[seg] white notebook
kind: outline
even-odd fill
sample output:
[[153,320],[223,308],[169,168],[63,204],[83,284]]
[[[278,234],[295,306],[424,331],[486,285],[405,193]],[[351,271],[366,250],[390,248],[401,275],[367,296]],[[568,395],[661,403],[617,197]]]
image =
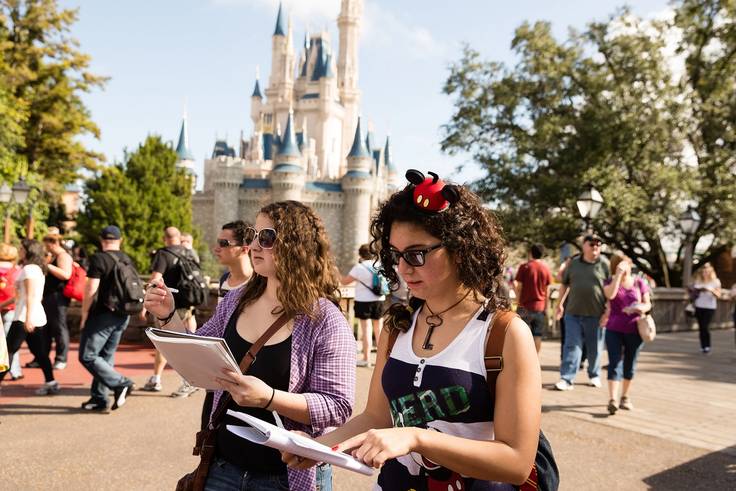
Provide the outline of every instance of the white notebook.
[[156,347],[164,356],[177,373],[193,386],[211,390],[221,390],[221,388],[214,379],[223,377],[222,370],[228,368],[240,374],[240,369],[224,339],[220,338],[200,336],[192,334],[153,328],[147,328],[146,333]]
[[369,467],[345,453],[336,451],[314,440],[289,431],[244,413],[228,409],[227,414],[248,423],[248,427],[233,425],[225,426],[229,431],[252,442],[304,457],[313,460],[330,464],[369,476],[373,474],[373,468]]

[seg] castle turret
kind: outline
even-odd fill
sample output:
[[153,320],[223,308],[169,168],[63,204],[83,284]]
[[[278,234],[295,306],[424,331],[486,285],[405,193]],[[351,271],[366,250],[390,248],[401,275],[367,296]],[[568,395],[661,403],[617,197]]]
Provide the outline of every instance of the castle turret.
[[263,95],[262,94],[259,82],[259,71],[257,67],[256,72],[256,77],[255,84],[253,92],[251,96],[251,106],[250,113],[253,124],[257,129],[260,121],[262,110]]
[[[216,237],[221,224],[233,221],[239,219],[239,194],[240,186],[243,180],[244,169],[241,160],[232,158],[229,151],[220,145],[220,148],[216,148],[213,154],[220,158],[217,160],[212,177],[214,181],[214,196],[217,198],[214,200],[213,215],[217,220],[210,225],[215,228],[213,237]],[[225,143],[224,147],[228,147]],[[223,150],[226,154],[222,154]]]
[[347,171],[342,178],[342,188],[345,196],[343,222],[343,244],[340,264],[350,264],[357,254],[359,246],[369,241],[369,231],[371,200],[371,194],[373,187],[373,183],[370,172],[372,157],[365,144],[365,138],[361,129],[361,122],[358,118],[352,146],[347,158]]
[[194,157],[189,146],[189,142],[187,120],[186,114],[184,114],[176,148],[177,159],[176,166],[185,169],[192,178],[192,193],[194,193],[196,185],[196,174],[194,171]]
[[272,56],[271,71],[268,88],[266,90],[266,96],[273,105],[274,111],[278,115],[279,110],[286,111],[291,103],[293,94],[293,78],[295,57],[293,48],[291,22],[286,22],[284,8],[280,3],[277,16],[276,25],[272,39]]
[[390,137],[387,135],[384,151],[384,163],[388,179],[387,183],[389,188],[389,192],[393,192],[399,189],[401,185],[401,179],[392,158],[390,144]]
[[305,170],[302,164],[302,157],[294,130],[293,113],[290,109],[287,119],[286,129],[281,140],[275,159],[276,164],[271,174],[271,185],[273,192],[273,201],[294,200],[300,201],[305,182]]
[[[338,19],[339,37],[339,54],[337,66],[338,85],[340,100],[345,109],[345,114],[343,122],[343,135],[349,135],[352,128],[352,123],[357,119],[360,102],[360,92],[358,88],[358,53],[360,29],[360,21],[363,10],[363,0],[342,0],[340,13]],[[343,147],[343,156],[347,150],[349,142],[349,138],[344,138]]]

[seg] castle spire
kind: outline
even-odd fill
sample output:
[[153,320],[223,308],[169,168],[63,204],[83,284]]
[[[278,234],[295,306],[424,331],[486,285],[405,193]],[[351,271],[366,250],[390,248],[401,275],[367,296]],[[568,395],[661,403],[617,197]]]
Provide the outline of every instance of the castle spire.
[[179,162],[186,161],[193,161],[194,157],[189,147],[189,143],[187,123],[187,118],[186,113],[183,115],[182,122],[178,142],[176,148],[176,152]]
[[301,155],[294,131],[293,114],[293,110],[290,110],[287,119],[286,129],[283,135],[277,156],[283,156],[300,157]]
[[283,13],[282,3],[280,1],[277,17],[275,29],[273,36],[286,36],[287,29]]
[[389,173],[396,172],[396,168],[391,156],[390,141],[390,136],[387,136],[384,151],[384,161],[385,165],[389,171]]
[[371,155],[366,147],[365,142],[361,128],[361,118],[359,117],[357,122],[355,134],[353,144],[348,157],[365,158],[370,158]]

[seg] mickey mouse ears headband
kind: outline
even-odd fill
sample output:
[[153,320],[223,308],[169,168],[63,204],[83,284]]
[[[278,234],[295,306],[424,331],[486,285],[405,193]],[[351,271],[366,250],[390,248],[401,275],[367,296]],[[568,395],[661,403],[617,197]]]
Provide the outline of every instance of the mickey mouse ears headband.
[[414,185],[413,194],[413,203],[415,207],[424,212],[430,214],[439,213],[446,210],[453,204],[459,201],[460,195],[457,185],[447,184],[441,180],[437,174],[433,172],[428,172],[430,177],[425,177],[423,173],[415,169],[411,169],[406,172],[406,177],[409,182]]

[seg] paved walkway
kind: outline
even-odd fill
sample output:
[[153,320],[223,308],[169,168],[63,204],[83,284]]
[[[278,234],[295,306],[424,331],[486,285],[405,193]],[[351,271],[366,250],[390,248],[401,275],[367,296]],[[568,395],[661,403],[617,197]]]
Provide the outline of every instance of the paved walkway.
[[[578,385],[574,391],[562,393],[543,390],[543,427],[553,444],[562,475],[561,489],[616,489],[627,490],[650,489],[736,489],[736,391],[736,353],[733,330],[713,332],[714,352],[708,357],[699,353],[696,333],[665,334],[643,350],[639,372],[631,392],[636,411],[607,416],[607,390]],[[196,458],[189,456],[202,402],[202,390],[182,401],[167,396],[180,383],[177,375],[168,369],[163,377],[165,392],[155,394],[136,391],[123,409],[107,414],[90,414],[77,409],[88,396],[89,377],[77,361],[74,350],[68,368],[56,376],[65,388],[55,397],[34,397],[31,392],[43,381],[39,369],[26,369],[24,382],[4,382],[0,394],[0,488],[11,490],[147,490],[172,489],[178,477],[196,466]],[[142,385],[152,369],[153,351],[128,345],[120,350],[116,359],[121,371]],[[543,381],[548,388],[558,379],[559,343],[545,341],[542,354]],[[372,479],[337,469],[334,484],[336,490],[370,489]],[[356,409],[364,407],[371,370],[359,367]],[[584,383],[587,377],[581,373],[577,382]],[[30,359],[28,352],[23,352],[23,363]]]

